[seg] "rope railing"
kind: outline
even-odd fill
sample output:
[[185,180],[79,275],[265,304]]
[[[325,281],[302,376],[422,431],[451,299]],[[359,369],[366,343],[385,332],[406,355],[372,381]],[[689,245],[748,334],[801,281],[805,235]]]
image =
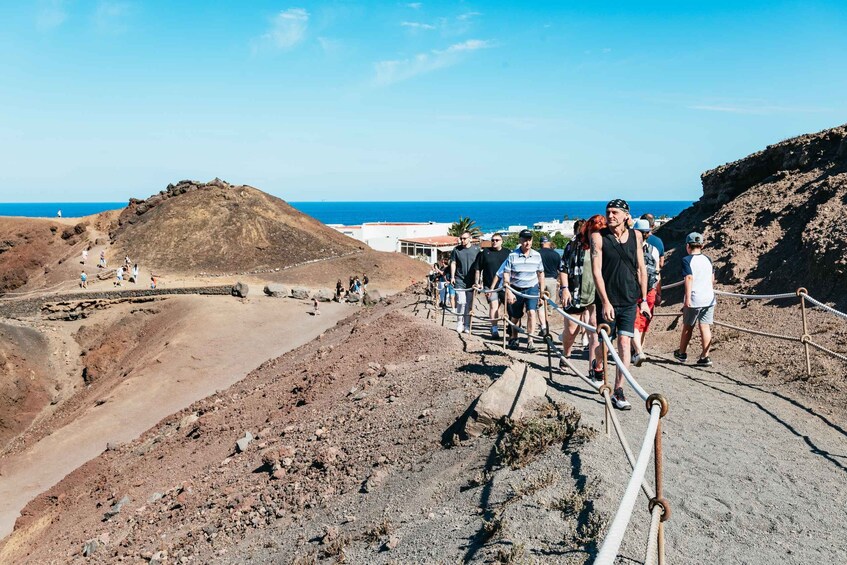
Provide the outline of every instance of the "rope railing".
[[[847,319],[847,313],[842,312],[820,301],[809,295],[806,289],[801,287],[794,292],[788,293],[765,294],[761,295],[755,294],[735,293],[719,290],[714,291],[716,295],[737,298],[744,300],[773,300],[793,298],[799,298],[802,323],[802,333],[800,337],[772,333],[739,326],[720,321],[714,321],[715,325],[758,336],[801,343],[804,348],[807,377],[812,375],[811,366],[810,347],[842,361],[847,362],[847,355],[834,351],[812,340],[809,330],[806,311],[808,302],[812,307],[818,308],[843,319]],[[679,317],[681,313],[654,313],[654,316],[667,317]],[[683,285],[684,281],[679,281],[672,284],[663,286],[663,290]]]
[[[554,354],[582,380],[600,393],[603,399],[606,418],[606,434],[610,435],[609,426],[610,421],[633,471],[612,525],[608,531],[596,563],[612,565],[616,557],[625,532],[631,520],[636,498],[641,489],[650,500],[649,509],[654,517],[658,511],[661,521],[654,529],[651,523],[651,533],[648,542],[648,555],[652,547],[660,562],[664,564],[663,523],[669,516],[669,503],[662,495],[661,437],[659,419],[667,413],[667,402],[660,394],[649,395],[627,369],[614,348],[608,333],[608,326],[602,325],[596,328],[570,315],[562,309],[544,292],[539,296],[524,294],[508,285],[504,285],[515,295],[528,299],[540,299],[546,308],[551,308],[566,319],[591,332],[599,334],[603,351],[603,384],[593,383],[581,374],[555,345],[549,333],[545,336],[548,358],[548,370],[553,374],[550,359]],[[612,406],[611,397],[612,390],[608,385],[608,357],[609,353],[629,385],[633,388],[642,400],[646,401],[650,416],[644,442],[636,460]],[[651,489],[645,478],[646,468],[655,444],[656,490]],[[521,333],[529,335],[524,329],[507,319],[507,323]]]

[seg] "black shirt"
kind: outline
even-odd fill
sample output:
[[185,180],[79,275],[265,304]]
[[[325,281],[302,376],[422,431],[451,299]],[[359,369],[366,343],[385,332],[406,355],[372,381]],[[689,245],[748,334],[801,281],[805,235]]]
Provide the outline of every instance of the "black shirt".
[[482,272],[482,277],[483,283],[486,288],[490,288],[496,273],[509,256],[510,251],[506,248],[496,252],[493,248],[486,248],[481,251],[477,257],[477,263],[476,268]]
[[541,255],[544,268],[544,275],[546,279],[556,280],[558,276],[559,268],[561,261],[561,256],[553,249],[542,247],[539,251]]
[[608,299],[612,306],[628,306],[636,304],[640,293],[637,272],[637,242],[635,230],[628,229],[628,240],[624,244],[619,243],[609,228],[604,228],[600,233],[602,240],[602,275]]

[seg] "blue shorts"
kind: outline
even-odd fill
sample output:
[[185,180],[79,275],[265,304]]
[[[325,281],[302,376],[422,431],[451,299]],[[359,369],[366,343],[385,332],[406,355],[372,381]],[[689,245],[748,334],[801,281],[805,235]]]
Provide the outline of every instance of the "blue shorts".
[[529,311],[534,311],[538,309],[539,285],[528,288],[523,288],[513,287],[515,291],[528,295],[534,296],[536,298],[525,298],[516,294],[515,296],[516,301],[508,307],[510,317],[515,318],[520,318],[524,315],[524,310]]
[[605,323],[609,325],[611,330],[609,336],[613,340],[618,333],[623,336],[634,337],[634,329],[637,310],[637,305],[617,306],[613,305],[615,316],[615,320],[605,320],[602,311],[602,304],[597,302],[597,310],[598,324]]
[[446,284],[447,295],[452,296],[456,295],[456,292],[454,286],[450,284]]

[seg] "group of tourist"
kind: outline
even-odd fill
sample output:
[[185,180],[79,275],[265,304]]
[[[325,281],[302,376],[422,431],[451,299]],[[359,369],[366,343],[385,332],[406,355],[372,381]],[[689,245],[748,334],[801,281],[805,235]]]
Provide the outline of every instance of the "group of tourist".
[[350,276],[346,289],[341,279],[338,279],[335,291],[336,300],[339,301],[348,296],[353,295],[357,295],[361,298],[367,290],[369,279],[367,275],[363,273],[361,278],[357,275]]
[[[644,344],[656,304],[661,301],[661,276],[665,252],[663,241],[652,233],[656,220],[650,213],[633,220],[627,201],[615,199],[607,203],[605,216],[599,214],[575,223],[573,237],[560,256],[546,236],[542,236],[540,250],[532,249],[533,232],[524,228],[519,234],[519,246],[513,250],[503,249],[503,235],[494,233],[490,247],[481,250],[468,232],[463,233],[448,259],[432,266],[430,278],[438,292],[440,306],[454,309],[457,315],[456,332],[469,334],[474,294],[483,292],[488,303],[492,337],[500,338],[497,322],[501,318],[503,304],[510,321],[508,346],[514,349],[519,347],[518,328],[526,314],[527,351],[535,351],[533,337],[537,325],[539,335],[548,336],[549,327],[544,308],[538,306],[544,295],[553,299],[571,316],[592,327],[606,323],[624,367],[641,366],[647,359]],[[699,327],[703,347],[696,365],[710,366],[711,330],[715,304],[713,264],[702,252],[704,242],[702,234],[692,233],[685,238],[687,255],[683,260],[684,289],[683,326],[679,348],[673,356],[682,363],[687,361],[687,348],[695,326]],[[598,333],[587,332],[576,322],[567,319],[561,337],[564,355],[569,357],[580,332],[588,349],[589,379],[602,382],[605,368]],[[618,365],[611,402],[617,409],[626,410],[631,408],[623,393],[623,369]]]
[[[125,277],[129,276],[129,282],[134,284],[139,281],[140,271],[138,263],[132,263],[127,254],[123,264],[116,269],[115,274],[114,287],[122,287]],[[88,289],[88,276],[84,267],[88,259],[89,253],[89,248],[85,248],[82,252],[81,263],[83,266],[80,276],[80,281],[79,286],[84,289]],[[101,269],[105,269],[107,264],[105,250],[101,250],[100,253],[97,267]],[[158,284],[157,277],[151,273],[150,284],[150,289],[156,289]]]

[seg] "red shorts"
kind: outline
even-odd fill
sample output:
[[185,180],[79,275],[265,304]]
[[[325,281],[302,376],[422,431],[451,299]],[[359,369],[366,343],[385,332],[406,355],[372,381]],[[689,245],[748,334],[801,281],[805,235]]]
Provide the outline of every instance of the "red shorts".
[[[644,317],[640,309],[638,307],[634,328],[643,334],[647,332],[651,321]],[[657,288],[655,287],[647,292],[647,302],[650,314],[653,315],[657,294]]]

